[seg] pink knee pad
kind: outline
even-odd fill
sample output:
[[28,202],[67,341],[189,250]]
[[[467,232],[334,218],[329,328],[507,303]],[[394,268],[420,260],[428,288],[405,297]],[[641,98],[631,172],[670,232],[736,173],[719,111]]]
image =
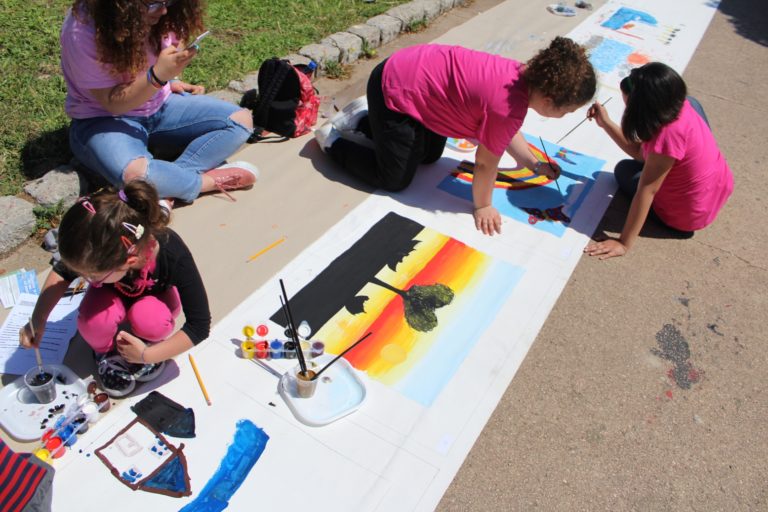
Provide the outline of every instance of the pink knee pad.
[[79,308],[77,323],[79,332],[85,341],[98,353],[106,353],[114,347],[114,339],[120,324],[126,319],[126,310],[121,296],[110,287],[89,288]]
[[161,299],[166,298],[162,296],[145,296],[138,299],[128,310],[127,317],[134,335],[144,340],[155,342],[162,341],[171,335],[175,326],[175,318],[178,314],[180,308]]

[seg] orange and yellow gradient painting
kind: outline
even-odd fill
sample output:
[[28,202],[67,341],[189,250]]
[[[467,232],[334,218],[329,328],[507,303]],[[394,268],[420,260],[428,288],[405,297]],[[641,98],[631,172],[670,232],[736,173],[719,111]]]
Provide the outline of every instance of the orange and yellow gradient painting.
[[437,326],[428,332],[418,332],[406,322],[404,300],[398,293],[373,282],[366,283],[356,296],[368,296],[362,313],[352,314],[342,307],[313,337],[325,342],[327,352],[337,354],[370,331],[372,335],[345,356],[354,367],[365,372],[372,378],[397,389],[407,396],[428,407],[458,368],[466,355],[492,321],[522,275],[522,270],[507,263],[498,261],[456,240],[425,227],[415,238],[415,248],[392,270],[386,265],[375,275],[375,279],[403,292],[415,285],[443,284],[453,291],[453,299],[449,304],[436,308]]

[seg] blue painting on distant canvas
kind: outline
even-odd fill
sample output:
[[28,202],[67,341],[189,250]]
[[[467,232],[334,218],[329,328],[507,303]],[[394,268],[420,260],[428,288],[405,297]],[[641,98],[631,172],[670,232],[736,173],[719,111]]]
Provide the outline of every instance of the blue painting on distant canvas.
[[[502,215],[561,238],[565,231],[591,189],[605,161],[591,156],[575,152],[566,148],[544,140],[548,157],[562,168],[562,174],[556,183],[525,168],[500,168],[493,194],[493,204]],[[472,202],[472,190],[473,164],[469,162],[462,162],[453,173],[439,183],[438,188],[452,195]],[[538,138],[523,134],[531,150],[541,161],[546,160]]]
[[602,26],[613,30],[618,30],[624,27],[627,23],[636,22],[643,23],[647,25],[656,26],[657,22],[656,18],[645,12],[625,7],[621,7],[608,19],[602,23]]
[[589,57],[590,61],[596,70],[605,73],[609,73],[621,66],[626,66],[628,57],[635,51],[633,47],[627,44],[607,38],[600,38],[599,43],[594,47],[589,50]]

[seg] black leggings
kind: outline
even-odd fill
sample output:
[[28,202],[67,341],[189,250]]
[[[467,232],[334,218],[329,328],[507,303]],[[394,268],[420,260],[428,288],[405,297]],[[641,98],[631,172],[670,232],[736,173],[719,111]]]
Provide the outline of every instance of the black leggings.
[[350,174],[370,185],[390,191],[399,191],[405,189],[411,182],[419,164],[433,163],[441,157],[447,138],[434,133],[412,117],[392,111],[386,107],[382,86],[382,75],[386,60],[376,67],[371,74],[367,85],[368,117],[371,135],[375,150],[342,138],[335,142],[328,152]]
[[[632,198],[636,194],[644,163],[640,161],[627,159],[619,162],[614,169],[614,176],[621,192]],[[703,108],[696,98],[689,96],[687,98],[689,102],[694,109],[709,126],[709,123]],[[651,217],[662,224],[666,225],[651,208],[649,213]],[[671,227],[667,226],[671,229],[685,236],[693,236],[693,231],[681,231]]]

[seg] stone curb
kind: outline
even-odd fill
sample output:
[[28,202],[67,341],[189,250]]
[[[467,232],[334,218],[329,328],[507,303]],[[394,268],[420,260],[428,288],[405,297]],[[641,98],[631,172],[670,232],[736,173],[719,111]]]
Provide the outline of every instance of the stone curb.
[[[306,45],[299,49],[297,53],[282,57],[294,64],[306,64],[311,60],[317,64],[316,75],[321,76],[326,75],[329,69],[337,65],[348,65],[364,57],[369,52],[396,39],[402,32],[406,32],[421,24],[426,25],[442,14],[456,7],[467,5],[468,0],[416,0],[394,7],[385,13],[369,19],[364,23],[351,26],[346,30],[329,35],[319,42]],[[231,98],[233,94],[240,95],[251,89],[258,89],[258,71],[247,74],[242,80],[233,80],[224,91],[216,91],[209,94],[226,99]]]

